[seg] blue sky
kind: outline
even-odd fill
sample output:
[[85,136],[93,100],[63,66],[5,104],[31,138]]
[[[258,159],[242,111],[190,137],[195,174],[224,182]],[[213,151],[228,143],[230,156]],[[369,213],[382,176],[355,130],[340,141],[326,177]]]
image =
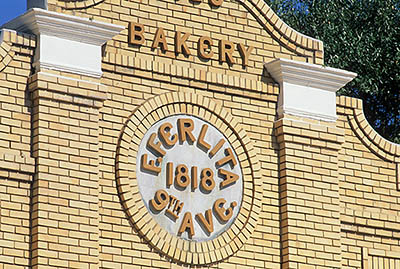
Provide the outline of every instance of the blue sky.
[[26,4],[27,0],[0,0],[1,4],[0,5],[0,26],[14,18],[22,14],[26,11]]

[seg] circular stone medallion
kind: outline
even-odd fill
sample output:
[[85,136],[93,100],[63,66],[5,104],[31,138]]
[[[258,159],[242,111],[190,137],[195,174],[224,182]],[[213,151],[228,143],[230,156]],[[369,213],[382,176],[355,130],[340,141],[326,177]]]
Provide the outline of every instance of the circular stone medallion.
[[160,95],[148,100],[134,111],[123,128],[116,153],[116,184],[122,205],[135,231],[155,250],[175,262],[191,265],[201,265],[212,264],[225,259],[237,252],[251,236],[256,226],[261,207],[262,191],[260,165],[251,141],[239,122],[226,110],[207,97],[189,93],[185,94],[173,92]]
[[236,154],[226,137],[216,128],[205,120],[190,115],[181,114],[167,117],[155,123],[148,129],[140,143],[137,158],[136,171],[139,190],[143,201],[148,211],[160,226],[174,236],[185,239],[199,242],[213,239],[229,228],[237,216],[242,202],[243,184],[242,170]]

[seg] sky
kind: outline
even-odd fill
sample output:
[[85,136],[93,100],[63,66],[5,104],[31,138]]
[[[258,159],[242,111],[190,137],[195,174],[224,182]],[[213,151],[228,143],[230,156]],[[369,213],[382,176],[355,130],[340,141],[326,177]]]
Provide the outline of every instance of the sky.
[[0,0],[0,26],[14,18],[15,18],[22,14],[26,11],[26,4],[27,0]]

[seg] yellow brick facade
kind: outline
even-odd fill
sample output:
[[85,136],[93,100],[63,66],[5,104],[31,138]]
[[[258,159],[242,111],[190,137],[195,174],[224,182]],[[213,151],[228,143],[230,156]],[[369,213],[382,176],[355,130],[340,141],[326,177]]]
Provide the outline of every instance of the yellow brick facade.
[[[281,89],[263,65],[278,58],[323,65],[323,42],[299,34],[283,23],[262,0],[224,1],[218,8],[208,1],[114,0],[48,0],[48,9],[55,12],[123,26],[124,30],[102,46],[102,77],[96,77],[72,72],[32,67],[39,44],[35,35],[3,29],[0,47],[0,268],[244,268],[364,268],[399,269],[400,262],[400,146],[384,140],[370,127],[363,114],[361,100],[345,97],[336,98],[338,121],[330,122],[291,115],[277,116],[278,100]],[[160,119],[175,114],[188,114],[203,119],[222,130],[237,154],[243,174],[243,199],[237,219],[222,235],[206,242],[193,242],[168,234],[156,224],[143,205],[132,166],[136,165],[138,146],[148,128]],[[129,23],[138,23],[144,26],[144,44],[140,46],[129,44]],[[233,64],[220,60],[219,40],[234,42]],[[199,38],[203,36],[211,38],[213,56],[208,60],[198,56]],[[186,42],[191,54],[176,53],[174,37],[178,31],[191,34]],[[161,27],[164,31],[168,49],[152,48],[154,36]],[[237,44],[253,48],[246,67]]]

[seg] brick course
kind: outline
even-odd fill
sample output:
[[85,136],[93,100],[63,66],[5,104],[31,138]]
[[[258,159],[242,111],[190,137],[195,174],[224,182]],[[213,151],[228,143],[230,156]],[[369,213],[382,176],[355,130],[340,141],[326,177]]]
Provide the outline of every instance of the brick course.
[[[338,121],[330,123],[287,115],[281,118],[276,117],[279,87],[264,68],[264,63],[277,58],[283,58],[323,65],[323,42],[303,36],[291,29],[262,1],[223,2],[220,8],[212,8],[205,0],[197,4],[187,1],[157,1],[95,0],[77,1],[49,0],[49,10],[125,26],[125,30],[103,47],[102,75],[101,79],[46,69],[39,72],[31,67],[36,43],[35,36],[4,30],[0,51],[0,268],[184,268],[187,263],[200,267],[225,268],[398,268],[400,261],[400,147],[383,139],[370,126],[362,113],[362,101],[347,97],[337,97]],[[144,226],[154,223],[141,205],[140,195],[136,191],[133,198],[125,199],[126,187],[134,188],[128,169],[119,169],[135,161],[135,147],[146,129],[159,118],[176,113],[190,113],[206,119],[225,131],[240,158],[244,173],[248,175],[244,192],[243,214],[221,239],[202,244],[177,239],[153,225],[152,230]],[[255,47],[246,68],[241,65],[241,57],[237,49],[233,54],[236,64],[220,63],[218,56],[218,39]],[[143,23],[146,42],[140,47],[128,44],[128,26],[130,22]],[[214,55],[209,61],[197,57],[197,42],[200,35],[213,38]],[[188,57],[173,52],[175,31],[191,33],[187,43],[192,54]],[[170,50],[164,53],[159,49],[150,49],[157,27],[163,27]],[[132,199],[137,199],[137,205],[129,204]]]

